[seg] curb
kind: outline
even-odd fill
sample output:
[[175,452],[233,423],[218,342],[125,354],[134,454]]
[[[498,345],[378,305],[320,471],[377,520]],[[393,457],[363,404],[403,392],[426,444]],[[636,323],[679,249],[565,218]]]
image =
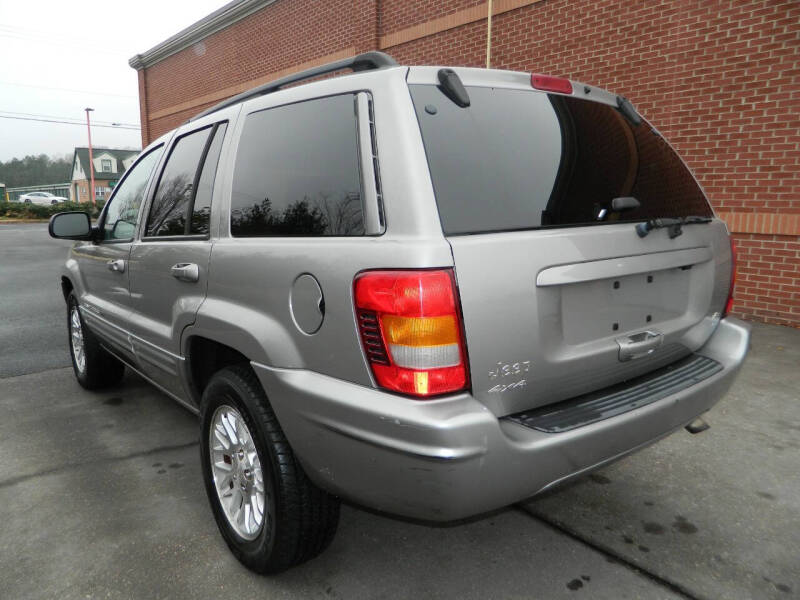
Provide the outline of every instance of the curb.
[[33,223],[48,223],[50,219],[0,219],[0,225],[5,224]]

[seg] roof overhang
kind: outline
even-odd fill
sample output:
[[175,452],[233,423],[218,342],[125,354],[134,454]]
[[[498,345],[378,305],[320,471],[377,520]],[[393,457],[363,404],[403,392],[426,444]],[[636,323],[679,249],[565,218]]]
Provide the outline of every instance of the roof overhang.
[[143,53],[136,55],[129,59],[128,64],[136,70],[147,68],[176,53],[204,39],[214,33],[226,28],[253,13],[275,2],[277,0],[234,0],[216,11]]

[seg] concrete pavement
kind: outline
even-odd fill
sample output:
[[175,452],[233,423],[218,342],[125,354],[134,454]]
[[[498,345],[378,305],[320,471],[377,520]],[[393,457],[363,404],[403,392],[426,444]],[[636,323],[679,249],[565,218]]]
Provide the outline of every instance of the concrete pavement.
[[275,578],[256,576],[239,565],[222,541],[210,511],[200,477],[196,418],[132,375],[119,388],[101,393],[87,393],[76,384],[70,368],[0,380],[0,454],[6,458],[0,463],[0,597],[9,599],[68,598],[467,598],[573,598],[573,588],[588,591],[592,598],[677,598],[682,597],[625,565],[608,563],[608,556],[513,508],[464,525],[437,528],[388,518],[345,506],[336,540],[320,558]]
[[800,329],[754,324],[752,348],[741,374],[726,397],[706,417],[712,429],[694,436],[683,430],[636,455],[581,480],[572,487],[525,504],[526,510],[680,587],[696,597],[736,599],[800,597]]

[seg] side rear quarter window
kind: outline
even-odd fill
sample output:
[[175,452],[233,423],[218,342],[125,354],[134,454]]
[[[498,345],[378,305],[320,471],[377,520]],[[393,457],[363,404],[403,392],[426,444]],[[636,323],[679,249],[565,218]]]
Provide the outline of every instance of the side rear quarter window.
[[286,236],[364,236],[364,229],[357,138],[357,123],[354,95],[348,94],[300,102],[248,114],[239,144],[233,178],[231,206],[231,235],[242,237]]
[[209,145],[196,188],[195,198],[193,204],[189,233],[197,235],[209,233],[212,193],[223,141],[227,128],[227,123],[220,123]]

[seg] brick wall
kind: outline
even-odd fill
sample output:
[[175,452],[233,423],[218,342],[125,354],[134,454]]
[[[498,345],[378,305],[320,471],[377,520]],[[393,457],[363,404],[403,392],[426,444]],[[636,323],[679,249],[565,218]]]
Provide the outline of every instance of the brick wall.
[[799,326],[798,301],[800,293],[800,239],[796,236],[766,235],[749,233],[735,235],[739,261],[735,294],[735,309],[738,314],[749,319]]
[[[735,311],[747,318],[800,326],[800,3],[795,0],[493,0],[492,67],[561,75],[595,84],[625,95],[663,132],[698,176],[719,216],[725,219],[739,244],[739,275]],[[279,0],[248,17],[139,72],[143,135],[145,143],[219,100],[294,70],[376,48],[389,52],[401,63],[484,66],[486,57],[488,3],[480,0]]]

